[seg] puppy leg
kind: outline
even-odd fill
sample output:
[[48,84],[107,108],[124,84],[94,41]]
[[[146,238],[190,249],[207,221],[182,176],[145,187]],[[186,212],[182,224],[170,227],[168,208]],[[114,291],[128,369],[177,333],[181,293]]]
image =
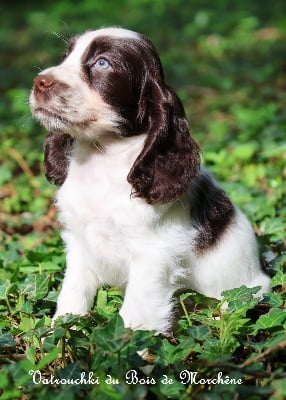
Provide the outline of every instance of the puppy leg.
[[74,247],[73,249],[68,251],[66,259],[67,265],[61,291],[58,298],[56,312],[53,318],[53,322],[58,317],[66,314],[83,315],[87,314],[92,305],[97,288],[99,287],[98,280],[91,268],[89,268],[86,262],[84,254],[78,247]]
[[123,305],[120,311],[120,314],[124,321],[125,326],[134,330],[154,330],[158,333],[167,333],[172,324],[171,316],[172,308],[172,297],[175,290],[172,285],[168,285],[162,274],[158,274],[158,265],[152,269],[146,268],[148,261],[143,265],[133,265],[130,272],[129,279],[125,294]]

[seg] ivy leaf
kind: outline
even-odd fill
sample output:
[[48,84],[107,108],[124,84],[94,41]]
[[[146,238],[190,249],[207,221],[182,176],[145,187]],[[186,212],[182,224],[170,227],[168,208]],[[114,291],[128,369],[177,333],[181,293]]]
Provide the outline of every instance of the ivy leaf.
[[33,319],[29,317],[22,317],[21,321],[19,325],[19,329],[23,332],[27,332],[34,328],[35,324]]
[[5,333],[0,335],[0,348],[13,347],[17,346],[16,345],[16,344],[13,337],[10,333]]
[[272,382],[271,386],[274,390],[273,394],[270,398],[269,400],[284,400],[286,397],[286,380],[285,378],[283,379],[276,379]]
[[199,326],[194,326],[190,327],[187,329],[189,334],[196,340],[199,341],[203,341],[207,338],[210,337],[210,329],[206,326],[201,325]]
[[243,286],[234,289],[228,290],[222,292],[223,300],[229,302],[234,301],[245,302],[243,303],[250,301],[253,297],[253,295],[257,293],[260,289],[259,285],[258,287],[249,288],[243,285]]
[[10,169],[8,169],[8,168],[4,166],[0,166],[0,183],[1,185],[9,181],[12,177],[12,175]]
[[264,295],[264,298],[267,303],[272,307],[278,307],[282,306],[283,302],[283,300],[281,296],[277,293],[273,292],[274,293],[268,293]]
[[56,359],[57,359],[58,355],[61,351],[61,348],[59,347],[54,347],[50,352],[45,355],[42,360],[38,363],[37,368],[40,370],[50,363]]
[[78,379],[83,371],[80,368],[77,362],[74,363],[70,364],[66,367],[57,371],[57,377],[61,379]]
[[124,326],[122,318],[116,313],[115,317],[110,320],[106,325],[102,326],[95,330],[93,339],[94,339],[95,344],[103,350],[109,352],[113,353],[119,351],[124,345],[128,340]]
[[83,316],[71,314],[66,314],[62,316],[59,316],[55,321],[55,327],[58,327],[71,328],[77,325],[80,321],[82,317]]
[[[181,382],[177,381],[175,376],[173,375],[164,375],[162,376],[159,382],[160,392],[164,395],[166,399],[174,399],[185,398],[183,397],[185,396],[181,397],[181,393],[185,390],[184,387]],[[169,384],[163,383],[165,378],[165,382],[167,381],[172,382]]]
[[286,285],[286,275],[283,271],[279,270],[272,279],[271,282],[271,287],[282,286]]
[[37,274],[30,276],[27,277],[25,281],[21,286],[22,290],[23,290],[22,293],[27,294],[30,300],[36,301],[39,300],[43,298],[47,295],[49,287],[49,275],[44,273],[41,274]]
[[7,297],[8,292],[11,285],[10,281],[8,280],[4,281],[4,282],[0,284],[0,300],[5,300]]
[[163,341],[157,354],[157,359],[156,357],[155,364],[167,366],[174,363],[179,362],[183,360],[192,352],[198,351],[198,352],[202,351],[200,345],[193,340],[193,338],[189,338],[185,339],[182,339],[179,344],[175,346],[167,341]]
[[259,330],[263,330],[277,327],[281,327],[286,319],[286,310],[284,310],[277,308],[273,308],[266,314],[261,316],[256,322],[254,326],[255,333]]

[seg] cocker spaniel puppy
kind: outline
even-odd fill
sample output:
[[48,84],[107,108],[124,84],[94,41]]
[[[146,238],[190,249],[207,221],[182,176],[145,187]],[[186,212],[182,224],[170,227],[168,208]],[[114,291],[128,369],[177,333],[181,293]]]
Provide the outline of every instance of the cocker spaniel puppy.
[[69,313],[85,315],[91,307],[97,290],[103,284],[121,286],[125,292],[123,305],[120,312],[126,326],[135,329],[150,329],[166,334],[172,322],[172,296],[179,289],[193,289],[208,296],[219,298],[223,290],[241,286],[261,286],[261,292],[269,290],[269,278],[261,269],[256,240],[250,224],[244,215],[231,201],[206,170],[200,168],[200,154],[198,146],[191,136],[181,101],[170,87],[165,84],[161,62],[153,45],[141,34],[119,28],[106,28],[85,33],[72,39],[61,64],[44,70],[35,78],[30,100],[31,112],[49,132],[44,146],[46,175],[49,180],[60,185],[56,198],[60,222],[63,228],[62,236],[66,246],[66,271],[54,318]]

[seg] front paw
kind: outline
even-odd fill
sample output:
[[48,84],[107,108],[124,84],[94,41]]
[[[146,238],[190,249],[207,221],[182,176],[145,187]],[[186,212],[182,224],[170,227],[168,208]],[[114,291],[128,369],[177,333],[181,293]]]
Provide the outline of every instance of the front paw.
[[68,313],[64,315],[59,315],[55,314],[53,318],[52,317],[51,327],[53,331],[58,327],[64,327],[66,331],[67,330],[73,330],[73,331],[82,329],[81,328],[81,324],[80,323],[83,316],[81,315],[76,315],[69,313]]
[[67,314],[71,314],[74,316],[84,316],[88,314],[89,310],[90,309],[84,296],[78,297],[80,296],[72,296],[69,292],[68,294],[63,292],[61,292],[58,299],[56,311],[53,317],[52,322],[54,324],[57,318],[66,316]]
[[148,313],[148,314],[144,316],[135,310],[131,310],[125,307],[122,307],[119,313],[123,320],[125,328],[129,328],[133,330],[147,330],[156,331],[157,334],[166,334],[169,330],[169,320],[161,316],[156,315],[152,315],[152,313]]
[[52,319],[52,327],[54,326],[57,319],[65,317],[69,319],[74,317],[83,316],[87,315],[89,310],[88,309],[85,303],[84,304],[79,302],[72,304],[71,301],[65,301],[61,296],[58,301],[56,311]]
[[57,312],[56,312],[53,317],[51,323],[51,327],[54,328],[56,323],[56,320],[59,318],[63,317],[64,315],[68,315],[68,313],[67,313],[63,315]]

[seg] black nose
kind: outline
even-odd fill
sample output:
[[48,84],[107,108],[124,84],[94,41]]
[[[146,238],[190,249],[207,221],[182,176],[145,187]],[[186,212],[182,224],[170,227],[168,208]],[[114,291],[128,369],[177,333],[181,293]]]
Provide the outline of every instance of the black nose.
[[54,85],[55,81],[54,77],[52,75],[48,74],[39,74],[34,80],[34,89],[39,92],[44,92],[48,90]]

